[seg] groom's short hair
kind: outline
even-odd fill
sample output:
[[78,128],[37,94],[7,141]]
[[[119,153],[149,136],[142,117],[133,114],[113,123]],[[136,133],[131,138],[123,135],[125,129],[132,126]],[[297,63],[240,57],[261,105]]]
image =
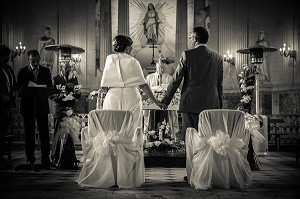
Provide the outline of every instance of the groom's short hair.
[[199,43],[206,44],[208,42],[209,36],[208,31],[203,27],[195,27],[193,30],[193,31],[196,35],[197,40]]

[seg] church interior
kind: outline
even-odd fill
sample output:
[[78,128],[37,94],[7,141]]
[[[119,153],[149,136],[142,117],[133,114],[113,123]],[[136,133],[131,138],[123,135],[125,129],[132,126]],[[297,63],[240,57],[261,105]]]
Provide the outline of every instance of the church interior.
[[[0,188],[4,198],[156,198],[286,198],[298,198],[299,193],[300,103],[300,64],[299,60],[300,30],[300,20],[299,5],[296,0],[277,1],[267,0],[133,0],[32,0],[28,1],[10,0],[1,5],[0,35],[1,43],[12,50],[12,58],[8,63],[12,68],[16,78],[21,68],[28,65],[27,51],[38,50],[42,58],[39,62],[50,69],[52,77],[60,73],[61,54],[60,47],[67,46],[71,48],[70,59],[74,65],[81,92],[80,98],[76,99],[76,112],[79,116],[82,128],[87,127],[89,111],[97,109],[100,97],[94,94],[99,90],[107,56],[113,53],[112,40],[118,35],[127,35],[133,40],[131,55],[140,63],[145,78],[156,71],[155,65],[162,59],[166,73],[172,76],[176,69],[183,51],[189,49],[189,36],[195,26],[205,27],[209,33],[207,47],[223,57],[223,109],[237,110],[242,98],[239,75],[245,66],[255,65],[257,73],[250,107],[250,114],[258,114],[262,124],[259,130],[265,141],[252,144],[259,169],[252,171],[252,186],[246,190],[213,188],[205,191],[194,189],[183,180],[185,173],[185,155],[153,155],[145,153],[146,181],[142,187],[131,189],[108,188],[104,189],[83,188],[74,183],[81,170],[58,170],[54,169],[37,171],[15,171],[15,166],[26,162],[24,146],[24,128],[23,121],[18,109],[13,111],[12,120],[9,131],[12,136],[7,139],[5,145],[8,151],[8,156],[14,167],[0,170],[1,181]],[[144,27],[149,4],[154,5],[159,21],[154,39],[147,36]],[[259,62],[255,62],[250,48],[257,45],[265,49]],[[48,117],[50,137],[53,136],[53,101],[49,99],[50,113]],[[82,161],[83,152],[79,143],[75,148],[78,159]],[[179,125],[177,131],[181,129],[181,114],[177,113]],[[40,152],[40,143],[37,136],[36,153]],[[43,59],[42,53],[44,47],[45,58],[50,53],[51,60]],[[47,51],[47,45],[55,46]],[[17,98],[17,108],[21,100]],[[43,40],[49,43],[44,45]]]

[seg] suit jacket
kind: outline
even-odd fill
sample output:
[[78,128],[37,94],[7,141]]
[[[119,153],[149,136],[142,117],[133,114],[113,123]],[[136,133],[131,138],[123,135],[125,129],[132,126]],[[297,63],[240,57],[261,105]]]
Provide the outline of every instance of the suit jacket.
[[210,50],[205,46],[199,46],[199,47],[185,51],[182,54],[177,68],[167,89],[166,94],[162,100],[167,106],[170,102],[177,89],[183,79],[183,84],[181,92],[181,96],[179,108],[179,112],[198,113],[204,110],[209,109],[213,109],[222,108],[223,86],[223,64],[222,57],[216,53]]
[[[13,94],[17,87],[15,76],[13,70],[10,65],[4,64],[0,66],[0,112],[1,120],[3,120],[8,117],[9,117],[9,112],[11,107],[16,107],[15,101],[15,97]],[[4,100],[5,99],[1,96],[6,96],[10,99],[8,101]],[[8,83],[9,81],[9,85]]]
[[[13,91],[15,91],[17,86],[15,77],[13,69],[9,65],[5,64],[5,65],[0,67],[0,93],[5,95],[8,96],[12,96]],[[8,76],[10,84],[10,88],[7,87],[7,78],[3,70],[5,70],[5,71],[9,77]]]
[[[30,81],[35,82],[35,83],[41,85],[45,85],[48,87],[52,87],[51,74],[50,69],[47,68],[40,65],[39,68],[37,79],[36,83],[34,79],[34,77],[33,72],[30,66],[26,66],[20,69],[20,70],[17,76],[17,80],[18,90],[19,90],[23,87],[27,87],[29,82]],[[31,98],[21,98],[21,103],[20,108],[21,114],[32,113],[32,111],[34,107],[34,100]],[[36,102],[36,112],[39,113],[43,114],[47,114],[51,111],[49,111],[49,107],[48,98],[38,98]]]

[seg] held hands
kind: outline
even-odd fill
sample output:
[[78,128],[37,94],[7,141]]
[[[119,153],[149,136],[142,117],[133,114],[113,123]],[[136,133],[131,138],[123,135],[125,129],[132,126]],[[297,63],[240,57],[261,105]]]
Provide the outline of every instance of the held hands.
[[167,105],[162,102],[156,100],[155,104],[161,108],[161,109],[166,110],[167,109]]

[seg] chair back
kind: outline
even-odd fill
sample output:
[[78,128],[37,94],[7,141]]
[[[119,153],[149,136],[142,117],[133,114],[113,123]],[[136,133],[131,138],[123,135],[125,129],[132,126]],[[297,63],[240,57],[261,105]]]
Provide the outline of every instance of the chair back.
[[215,136],[217,131],[219,130],[230,136],[228,137],[235,138],[239,138],[243,140],[245,144],[249,144],[249,134],[246,133],[245,124],[245,113],[239,110],[221,109],[212,109],[210,110],[205,110],[200,113],[199,116],[198,130],[200,137],[206,137],[208,138],[212,136]]
[[[132,118],[132,112],[123,110],[91,110],[89,114],[89,122],[97,123],[95,124],[100,125],[101,125],[100,129],[101,128],[105,131],[111,130],[116,131],[120,131],[123,126],[124,128],[124,124],[128,124],[128,123]],[[99,121],[99,124],[97,124],[98,123],[94,121],[96,120]]]
[[[122,130],[126,133],[133,133],[134,131],[129,129],[129,128],[133,128],[133,125],[129,125],[132,121],[132,112],[123,110],[93,110],[89,112],[88,124],[89,128],[94,132],[106,132],[113,131],[119,132]],[[130,137],[134,135],[132,134],[130,135],[124,135],[124,137]]]

